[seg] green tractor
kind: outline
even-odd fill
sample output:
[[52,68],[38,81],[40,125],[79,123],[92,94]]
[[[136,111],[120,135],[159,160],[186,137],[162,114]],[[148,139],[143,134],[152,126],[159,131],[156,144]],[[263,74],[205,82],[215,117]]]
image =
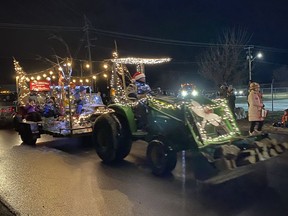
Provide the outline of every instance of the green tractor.
[[[262,147],[259,143],[273,140],[264,134],[257,136],[246,137],[242,136],[231,111],[224,99],[217,99],[211,100],[201,95],[197,95],[189,98],[166,96],[154,92],[141,99],[129,98],[127,90],[131,84],[127,83],[130,78],[126,64],[134,64],[143,69],[143,64],[152,63],[146,59],[118,59],[112,59],[112,79],[110,83],[112,103],[108,106],[113,112],[103,114],[96,119],[93,130],[93,140],[98,156],[106,163],[114,163],[124,159],[130,152],[133,140],[141,139],[146,141],[148,144],[146,155],[153,172],[156,176],[161,176],[172,171],[176,167],[177,159],[177,153],[183,151],[187,151],[191,152],[193,164],[192,165],[195,178],[202,181],[207,181],[213,179],[230,179],[250,172],[256,163],[266,159]],[[139,125],[143,119],[143,116],[139,116],[137,112],[139,106],[145,109],[145,128],[139,128]],[[152,62],[160,63],[161,58]],[[284,144],[280,146],[282,150],[286,147]]]

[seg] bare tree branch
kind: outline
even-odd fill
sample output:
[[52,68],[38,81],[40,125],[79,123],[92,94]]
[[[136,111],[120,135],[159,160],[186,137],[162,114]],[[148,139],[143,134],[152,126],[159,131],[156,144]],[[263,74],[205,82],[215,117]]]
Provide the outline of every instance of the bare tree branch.
[[199,68],[199,73],[205,78],[213,81],[215,85],[226,83],[235,84],[244,81],[246,75],[245,71],[247,66],[246,57],[244,50],[245,45],[248,43],[250,38],[245,30],[241,29],[237,29],[233,28],[233,29],[224,30],[218,39],[218,46],[213,47],[206,51],[200,56],[200,60],[198,64]]

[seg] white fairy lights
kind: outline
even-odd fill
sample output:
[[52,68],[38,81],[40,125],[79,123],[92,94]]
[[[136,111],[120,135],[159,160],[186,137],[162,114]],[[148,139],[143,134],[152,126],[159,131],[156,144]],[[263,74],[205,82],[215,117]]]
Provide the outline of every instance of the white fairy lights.
[[143,58],[128,57],[126,57],[128,58],[119,58],[111,59],[110,61],[114,63],[123,64],[135,64],[133,65],[142,64],[159,64],[171,61],[171,58],[161,58],[157,59]]
[[13,63],[14,61],[14,66],[16,73],[16,84],[18,95],[18,101],[19,105],[25,105],[30,93],[30,91],[29,87],[27,83],[27,79],[26,74],[23,70],[21,66],[20,68],[19,62],[17,62],[14,58]]

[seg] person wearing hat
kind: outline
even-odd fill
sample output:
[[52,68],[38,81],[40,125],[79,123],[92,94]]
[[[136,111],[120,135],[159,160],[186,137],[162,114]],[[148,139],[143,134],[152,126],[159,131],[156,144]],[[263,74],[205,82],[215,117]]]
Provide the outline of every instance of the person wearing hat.
[[144,95],[147,95],[145,94],[151,92],[151,88],[150,87],[146,82],[146,77],[144,73],[140,72],[136,72],[133,76],[132,79],[134,80],[137,87],[137,93],[140,97]]
[[[264,123],[264,119],[261,114],[262,109],[264,106],[262,99],[262,96],[260,92],[260,86],[258,83],[254,82],[252,82],[249,87],[250,92],[248,96],[248,105],[249,103],[248,112],[248,118],[249,122],[251,122],[249,133],[250,135],[254,135],[261,131]],[[258,125],[256,131],[255,128],[256,124]]]
[[[136,72],[133,76],[132,78],[137,88],[137,94],[136,98],[141,99],[146,97],[146,94],[151,92],[151,89],[149,85],[147,84],[146,83],[146,77],[144,73],[140,72]],[[147,126],[148,121],[147,118],[147,106],[145,100],[139,100],[139,102],[135,108],[135,115],[137,124],[137,128],[140,130],[145,130]]]

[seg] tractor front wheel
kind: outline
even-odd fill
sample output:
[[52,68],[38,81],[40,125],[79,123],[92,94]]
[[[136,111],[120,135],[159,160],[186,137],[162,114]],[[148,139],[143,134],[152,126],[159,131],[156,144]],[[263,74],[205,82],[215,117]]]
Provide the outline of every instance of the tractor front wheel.
[[161,176],[171,172],[176,166],[177,160],[177,153],[166,146],[165,146],[163,142],[156,140],[154,140],[149,143],[147,150],[147,153],[146,153],[148,161],[152,169],[152,173],[158,176]]
[[131,147],[132,142],[130,132],[129,134],[128,128],[125,124],[125,119],[120,118],[113,114],[103,114],[96,119],[93,131],[93,142],[97,153],[100,158],[106,163],[112,163],[123,159],[130,153]]

